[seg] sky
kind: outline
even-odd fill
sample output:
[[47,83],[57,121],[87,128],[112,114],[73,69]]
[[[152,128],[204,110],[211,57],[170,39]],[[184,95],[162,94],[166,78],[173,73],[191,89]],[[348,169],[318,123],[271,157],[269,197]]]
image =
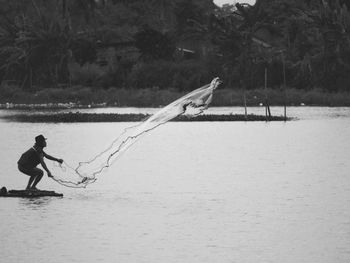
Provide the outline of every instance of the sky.
[[[220,6],[222,6],[222,5],[227,3],[231,4],[234,3],[236,1],[232,0],[214,0],[214,3]],[[247,3],[253,5],[255,2],[255,0],[239,0],[237,1],[236,2],[244,3]]]

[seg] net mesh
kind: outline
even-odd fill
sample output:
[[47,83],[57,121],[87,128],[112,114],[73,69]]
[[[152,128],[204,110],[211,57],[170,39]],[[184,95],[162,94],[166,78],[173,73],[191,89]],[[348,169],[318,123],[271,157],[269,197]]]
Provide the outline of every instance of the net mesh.
[[220,83],[219,78],[214,78],[211,83],[206,85],[191,92],[168,105],[138,124],[134,126],[127,128],[104,150],[88,161],[79,162],[78,166],[74,167],[70,165],[65,161],[55,172],[52,178],[57,182],[68,187],[83,188],[96,181],[98,176],[107,168],[111,166],[118,158],[123,153],[145,134],[153,130],[159,126],[180,115],[195,116],[201,114],[209,105],[212,100],[214,90],[217,88]]

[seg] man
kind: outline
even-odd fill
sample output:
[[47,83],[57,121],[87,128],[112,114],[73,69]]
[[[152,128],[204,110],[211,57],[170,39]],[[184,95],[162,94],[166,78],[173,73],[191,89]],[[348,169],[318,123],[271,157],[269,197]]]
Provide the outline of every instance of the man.
[[26,189],[27,190],[38,190],[35,186],[39,183],[43,176],[44,172],[40,169],[36,167],[39,163],[44,168],[47,173],[48,177],[52,177],[51,173],[47,167],[44,161],[44,157],[50,160],[57,161],[55,162],[63,163],[63,159],[58,159],[47,154],[42,149],[47,146],[46,139],[43,135],[39,135],[35,137],[35,145],[27,151],[23,153],[18,162],[18,169],[23,173],[30,176]]

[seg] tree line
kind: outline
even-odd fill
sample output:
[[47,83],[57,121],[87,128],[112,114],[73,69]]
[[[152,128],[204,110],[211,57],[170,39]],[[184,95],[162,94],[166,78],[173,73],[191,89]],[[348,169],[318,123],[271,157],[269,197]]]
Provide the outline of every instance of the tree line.
[[105,89],[110,87],[139,89],[156,87],[162,89],[190,90],[210,81],[215,76],[219,76],[228,88],[252,89],[266,85],[271,88],[280,89],[285,83],[290,87],[307,90],[318,89],[334,92],[339,91],[349,91],[350,81],[350,3],[344,0],[257,0],[253,6],[246,4],[225,5],[221,7],[216,6],[212,0],[17,0],[9,1],[0,0],[0,85],[13,85],[23,90],[34,91],[45,88],[60,87],[69,87],[76,85]]

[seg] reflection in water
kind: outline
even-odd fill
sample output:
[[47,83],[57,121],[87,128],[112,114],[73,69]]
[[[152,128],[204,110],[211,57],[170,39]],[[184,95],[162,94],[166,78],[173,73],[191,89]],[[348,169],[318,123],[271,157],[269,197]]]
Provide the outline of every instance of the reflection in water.
[[[53,199],[52,197],[40,197],[38,198],[20,198],[19,202],[20,206],[24,209],[38,210],[42,210],[48,206],[49,206]],[[55,197],[56,200],[58,197]],[[61,197],[58,198],[62,199],[61,198]]]

